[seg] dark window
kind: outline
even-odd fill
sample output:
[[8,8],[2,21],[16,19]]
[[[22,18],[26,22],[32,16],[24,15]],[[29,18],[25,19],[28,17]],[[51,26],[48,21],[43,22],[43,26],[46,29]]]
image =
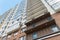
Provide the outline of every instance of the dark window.
[[50,20],[48,21],[52,20],[52,17],[48,17],[47,20]]
[[35,27],[35,23],[33,23],[32,26]]
[[16,20],[19,21],[19,19]]
[[14,22],[13,20],[12,25]]

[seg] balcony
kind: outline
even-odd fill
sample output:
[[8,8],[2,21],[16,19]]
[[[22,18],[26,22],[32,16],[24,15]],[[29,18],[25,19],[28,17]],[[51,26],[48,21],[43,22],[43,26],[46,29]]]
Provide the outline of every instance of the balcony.
[[34,24],[36,25],[31,26],[31,25],[26,28],[28,29],[24,32],[28,34],[34,32],[42,29],[50,26],[55,24],[55,20],[53,19],[50,20],[47,20],[41,21],[37,23]]
[[25,24],[28,26],[39,21],[51,16],[49,12],[47,13],[45,13],[40,16],[35,18],[30,21],[26,22]]
[[8,34],[9,34],[19,29],[20,28],[19,23],[17,23],[9,27],[4,31]]

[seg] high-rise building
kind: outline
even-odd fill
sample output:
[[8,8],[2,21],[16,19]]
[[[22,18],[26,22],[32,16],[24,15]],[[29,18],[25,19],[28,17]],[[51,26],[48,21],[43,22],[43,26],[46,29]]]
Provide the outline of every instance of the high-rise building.
[[11,9],[7,11],[2,15],[1,16],[0,23],[1,21],[0,25],[1,29],[0,30],[0,37],[2,37],[2,33],[3,33],[6,27],[5,26],[6,21],[4,20],[6,19],[8,14],[11,10]]
[[[1,32],[1,39],[3,40],[7,40],[5,39],[7,35],[8,37],[9,35],[10,34],[21,28],[24,29],[22,28],[26,27],[24,24],[26,21],[25,17],[26,19],[26,3],[27,5],[26,0],[24,0],[19,4],[18,4],[13,8],[11,8],[11,9],[7,11],[8,13],[8,15],[6,15],[6,19],[5,17],[4,21],[2,25],[2,29],[1,27],[2,31],[1,30],[2,34]],[[22,27],[19,26],[23,25],[22,26]],[[8,12],[8,11],[9,11],[10,12]]]
[[59,7],[60,1],[58,0],[22,0],[21,3],[17,4],[14,8],[12,8],[6,12],[8,13],[5,14],[5,18],[3,18],[4,20],[2,26],[1,24],[2,29],[1,33],[2,31],[0,39],[3,40],[60,40],[60,5]]

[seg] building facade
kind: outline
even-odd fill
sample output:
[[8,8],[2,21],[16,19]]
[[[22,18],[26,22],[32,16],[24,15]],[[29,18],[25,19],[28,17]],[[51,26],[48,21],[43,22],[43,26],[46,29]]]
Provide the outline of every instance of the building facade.
[[2,25],[2,29],[3,27],[1,35],[0,40],[60,40],[60,10],[59,12],[60,8],[60,5],[59,7],[60,1],[59,0],[55,1],[57,0],[22,0],[20,4],[18,4],[13,8],[9,10],[7,11],[9,11],[8,14],[8,16],[7,14]]

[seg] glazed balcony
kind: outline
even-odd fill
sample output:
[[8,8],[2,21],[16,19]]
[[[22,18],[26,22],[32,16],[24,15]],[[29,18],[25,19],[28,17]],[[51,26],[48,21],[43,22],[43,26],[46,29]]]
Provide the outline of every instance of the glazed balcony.
[[6,33],[9,34],[19,29],[20,28],[19,23],[15,23],[17,24],[12,25],[5,30]]

